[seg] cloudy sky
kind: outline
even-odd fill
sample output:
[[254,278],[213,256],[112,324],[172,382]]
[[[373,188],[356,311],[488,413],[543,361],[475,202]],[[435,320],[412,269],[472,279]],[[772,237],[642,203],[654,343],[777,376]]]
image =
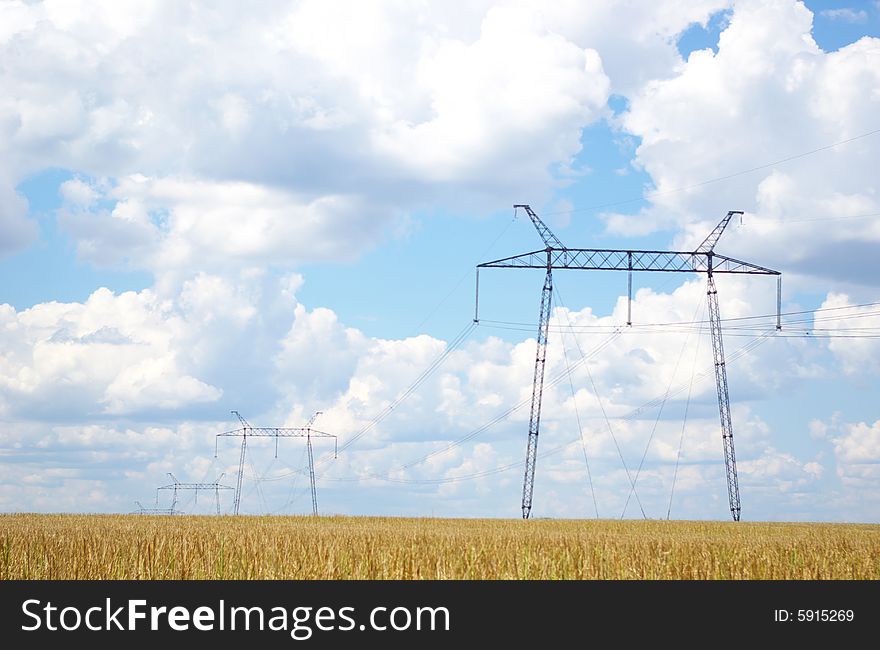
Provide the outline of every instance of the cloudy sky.
[[[378,2],[270,1],[259,3],[91,0],[0,1],[0,511],[126,512],[150,504],[171,471],[182,481],[236,481],[238,441],[214,436],[235,427],[234,408],[258,426],[301,426],[318,410],[317,428],[338,435],[340,454],[325,440],[315,444],[322,513],[519,517],[541,272],[497,270],[481,273],[480,324],[473,327],[475,264],[543,247],[538,234],[512,204],[529,202],[568,247],[694,248],[728,210],[740,210],[716,250],[784,272],[783,331],[774,334],[775,281],[719,276],[744,519],[880,521],[880,178],[880,3],[828,0],[570,1]],[[705,278],[681,274],[637,275],[632,327],[626,327],[625,275],[559,270],[552,320],[533,517],[729,518],[705,302]],[[299,513],[310,511],[303,440],[251,444],[243,474],[242,513]],[[211,512],[210,494],[180,500],[187,513]]]

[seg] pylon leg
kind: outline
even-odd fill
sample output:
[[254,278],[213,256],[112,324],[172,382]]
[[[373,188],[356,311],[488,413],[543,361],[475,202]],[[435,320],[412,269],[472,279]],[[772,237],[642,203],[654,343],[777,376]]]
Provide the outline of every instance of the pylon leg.
[[548,259],[548,268],[543,287],[541,300],[537,341],[536,359],[533,380],[533,384],[524,479],[522,499],[522,516],[524,520],[529,518],[532,505],[537,449],[541,412],[544,372],[545,366],[549,321],[552,298],[552,273],[550,269]]
[[727,483],[730,511],[734,521],[740,521],[741,506],[733,436],[733,429],[731,416],[728,385],[724,353],[719,305],[714,279],[710,272],[708,279],[708,285],[707,292],[716,383]]
[[311,439],[310,434],[307,438],[308,461],[309,465],[310,482],[313,510],[313,515],[318,516],[318,508],[317,501],[313,454]]

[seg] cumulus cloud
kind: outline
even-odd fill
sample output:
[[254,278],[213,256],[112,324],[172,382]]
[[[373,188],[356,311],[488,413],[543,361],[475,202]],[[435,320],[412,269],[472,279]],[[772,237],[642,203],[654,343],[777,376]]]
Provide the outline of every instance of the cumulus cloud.
[[678,230],[676,244],[692,248],[728,209],[746,210],[745,227],[728,232],[718,250],[748,259],[759,259],[778,269],[846,284],[875,284],[870,249],[880,238],[877,219],[866,217],[879,212],[877,179],[869,171],[878,166],[876,134],[804,157],[800,157],[728,179],[721,183],[702,183],[859,136],[877,129],[874,117],[880,107],[880,47],[876,38],[865,37],[832,53],[822,52],[811,36],[812,14],[802,3],[738,1],[719,40],[717,54],[708,49],[693,52],[676,76],[648,82],[631,100],[630,110],[621,118],[621,127],[642,139],[635,160],[650,175],[657,192],[651,195],[651,206],[635,216],[607,215],[609,227],[617,233],[643,233],[662,228]]
[[[194,267],[216,273],[233,267],[276,265],[286,267],[310,262],[350,260],[381,237],[389,212],[370,207],[355,195],[304,196],[283,190],[245,182],[212,182],[171,178],[150,178],[135,175],[119,179],[110,187],[101,187],[99,183],[88,185],[79,180],[67,182],[62,188],[66,201],[59,214],[59,222],[76,239],[80,258],[100,267],[126,267],[151,270],[161,279],[168,275],[186,277]],[[113,207],[94,209],[90,207],[97,200]]]
[[880,477],[880,420],[871,424],[863,421],[854,423],[831,421],[835,435],[830,439],[836,463],[836,474],[843,489],[834,495],[835,506],[843,513],[863,512],[874,518],[880,511],[880,500],[874,487]]
[[867,21],[868,15],[866,11],[862,10],[857,10],[846,7],[847,8],[828,9],[820,11],[820,15],[821,15],[832,20],[838,20],[850,23],[863,23]]
[[273,379],[271,357],[281,349],[281,340],[296,314],[297,303],[293,293],[303,280],[298,276],[277,277],[251,268],[234,277],[198,273],[164,296],[154,289],[114,293],[105,288],[96,290],[83,303],[43,303],[19,311],[8,305],[0,307],[4,353],[0,359],[0,402],[7,417],[24,420],[63,417],[77,423],[92,417],[137,415],[163,418],[162,413],[192,414],[200,408],[213,409],[226,391],[264,406],[270,398],[266,387]]
[[2,378],[4,407],[8,415],[38,417],[52,412],[87,415],[127,413],[144,407],[173,408],[190,402],[213,401],[221,395],[220,390],[193,377],[182,367],[181,353],[174,346],[175,339],[184,338],[185,323],[150,291],[124,293],[118,296],[100,288],[83,304],[46,303],[18,312],[5,304],[3,310],[5,350]]
[[582,46],[595,48],[601,56],[604,68],[609,77],[613,93],[630,97],[650,80],[668,78],[676,73],[682,62],[676,46],[676,39],[689,27],[696,24],[705,26],[713,15],[729,9],[733,3],[729,0],[701,0],[685,3],[664,3],[616,2],[612,0],[600,0],[589,3],[569,2],[543,3],[539,11],[556,31]]
[[[347,259],[376,243],[378,234],[405,211],[428,205],[471,210],[508,203],[513,192],[545,197],[581,148],[580,130],[606,115],[609,92],[632,92],[648,78],[669,76],[681,62],[674,41],[691,23],[703,23],[729,3],[723,0],[622,7],[617,3],[476,2],[454,11],[440,3],[408,5],[395,2],[330,4],[312,1],[263,3],[257,11],[227,2],[208,7],[153,0],[133,12],[118,3],[102,2],[99,10],[85,12],[78,3],[16,1],[4,3],[1,40],[5,94],[0,103],[0,179],[4,242],[10,249],[22,247],[35,234],[13,189],[26,176],[50,167],[111,181],[112,190],[103,197],[135,212],[152,192],[152,209],[179,216],[188,206],[206,210],[212,223],[223,200],[234,210],[253,212],[251,227],[230,215],[255,254],[273,256],[273,246],[259,246],[296,223],[316,222],[301,235],[330,234],[343,220],[349,235],[337,245],[317,239],[321,253]],[[99,246],[112,261],[147,256],[144,240],[162,238],[162,233],[120,222],[111,203],[97,210],[97,219],[65,219],[87,259],[95,259]],[[173,253],[198,258],[203,228],[182,225]],[[63,197],[90,216],[88,197],[77,179],[64,187]],[[100,241],[96,230],[112,233]]]
[[813,497],[808,490],[805,495],[806,506],[800,510],[806,513],[813,512],[812,517],[825,516],[836,519],[876,520],[880,505],[877,493],[873,488],[880,476],[880,420],[873,423],[863,421],[853,422],[844,420],[842,414],[834,413],[826,420],[813,420],[808,427],[828,449],[818,454],[816,460],[805,463],[801,469],[814,480],[822,482],[823,506],[808,505]]
[[[396,120],[375,134],[380,148],[428,177],[462,180],[492,166],[513,164],[516,175],[526,178],[544,173],[548,160],[566,161],[578,150],[580,126],[594,121],[607,100],[609,83],[597,51],[579,47],[560,36],[535,28],[534,17],[530,11],[494,8],[486,14],[481,26],[481,38],[470,46],[456,41],[440,42],[433,53],[422,61],[417,77],[430,98],[432,117],[414,124]],[[533,139],[542,142],[547,152],[536,157],[528,149]],[[505,137],[513,133],[523,134],[525,140]]]
[[815,462],[805,463],[789,453],[781,453],[770,447],[761,457],[754,460],[747,460],[737,465],[744,479],[753,485],[768,488],[767,492],[771,494],[785,493],[804,488],[822,473],[822,466]]
[[[156,0],[133,12],[112,2],[86,22],[74,3],[4,4],[4,100],[0,101],[0,128],[7,189],[0,196],[10,246],[25,243],[24,207],[11,188],[26,176],[51,166],[110,181],[113,189],[103,197],[122,205],[128,219],[109,204],[95,216],[80,180],[68,182],[61,194],[87,214],[65,220],[90,261],[103,249],[112,258],[144,256],[144,242],[162,238],[145,223],[150,210],[164,210],[172,216],[174,254],[195,262],[210,228],[227,253],[230,234],[219,225],[238,229],[238,252],[274,256],[278,246],[310,237],[315,254],[347,259],[375,243],[379,232],[399,217],[397,206],[417,207],[439,199],[461,209],[467,194],[493,201],[524,185],[539,193],[549,188],[552,166],[567,163],[580,150],[579,130],[602,116],[610,85],[597,52],[559,35],[534,7],[476,5],[462,17],[437,5],[349,4],[344,12],[316,2],[274,2],[246,11],[234,4],[184,7]],[[288,263],[314,259],[292,251]],[[452,186],[467,188],[465,194],[447,191]],[[107,230],[106,240],[96,240],[96,231]],[[195,223],[193,212],[208,214]]]
[[325,308],[316,308],[310,312],[302,305],[297,305],[293,324],[281,342],[281,349],[275,359],[276,370],[279,382],[294,395],[298,396],[297,402],[305,402],[304,396],[323,399],[335,393],[340,393],[348,387],[355,368],[368,348],[368,341],[360,331],[342,325],[333,311]]
[[880,372],[880,362],[878,358],[880,348],[877,339],[851,336],[855,334],[869,332],[880,326],[880,313],[874,305],[854,306],[848,296],[844,294],[830,293],[822,304],[822,308],[831,310],[813,320],[815,327],[831,336],[828,346],[844,372],[851,377],[869,377]]
[[845,426],[843,435],[834,439],[834,449],[839,463],[849,465],[880,464],[880,421],[876,421],[873,425],[869,425],[864,422]]

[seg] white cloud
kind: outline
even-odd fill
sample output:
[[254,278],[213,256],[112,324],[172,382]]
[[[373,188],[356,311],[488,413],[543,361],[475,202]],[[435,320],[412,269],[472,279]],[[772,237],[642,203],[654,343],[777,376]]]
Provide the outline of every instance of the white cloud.
[[848,7],[846,8],[828,9],[820,11],[820,15],[821,15],[832,20],[838,20],[850,23],[864,23],[867,21],[868,15],[865,10],[856,10]]
[[610,79],[612,92],[630,97],[651,79],[662,79],[673,75],[682,63],[675,41],[690,25],[697,24],[706,26],[711,16],[726,10],[733,4],[731,0],[702,0],[683,3],[679,2],[623,3],[613,0],[598,0],[590,3],[571,1],[540,4],[540,11],[555,30],[579,45],[596,49],[602,58],[603,66]]
[[5,43],[15,35],[26,32],[34,28],[37,21],[37,17],[33,11],[23,2],[6,2],[0,5],[0,43]]
[[[379,148],[429,178],[462,180],[492,166],[509,165],[523,178],[543,174],[550,161],[566,161],[579,150],[580,127],[597,119],[607,99],[609,83],[597,52],[580,48],[560,36],[543,30],[529,10],[492,8],[482,21],[480,39],[471,45],[455,40],[440,40],[422,60],[416,74],[417,83],[430,99],[431,117],[413,124],[397,119],[375,133]],[[529,151],[532,141],[540,141],[542,149]],[[526,141],[507,137],[514,132],[522,135]]]
[[848,464],[880,464],[880,420],[871,425],[864,423],[859,423],[845,426],[843,435],[834,439],[834,449],[839,463]]
[[875,421],[872,425],[864,422],[839,424],[837,431],[838,435],[832,439],[833,448],[837,464],[836,473],[842,487],[835,500],[838,510],[852,517],[855,512],[867,513],[861,518],[867,517],[874,521],[880,511],[880,502],[876,488],[877,482],[880,478],[880,421]]
[[844,294],[830,293],[820,308],[834,310],[817,316],[813,323],[819,334],[826,333],[831,336],[828,346],[840,364],[844,372],[851,377],[867,377],[880,373],[880,344],[876,339],[863,337],[853,336],[855,334],[870,332],[872,328],[880,327],[880,312],[873,306],[854,307],[848,296]]
[[750,483],[754,486],[756,492],[760,489],[769,491],[774,494],[783,493],[805,488],[809,483],[821,475],[821,466],[816,463],[804,463],[789,453],[779,452],[771,447],[765,450],[761,457],[753,460],[748,460],[738,463],[738,468],[742,476],[742,481]]
[[824,466],[817,462],[809,462],[803,465],[803,470],[808,474],[818,479],[823,475],[824,471]]
[[636,216],[608,215],[609,228],[623,234],[645,233],[660,228],[680,229],[675,245],[693,247],[728,209],[747,210],[744,229],[730,229],[717,250],[801,276],[819,277],[843,287],[854,284],[877,285],[870,250],[880,239],[877,219],[832,219],[879,212],[880,187],[871,171],[878,165],[876,135],[718,183],[697,184],[858,136],[876,129],[875,116],[880,108],[880,52],[877,39],[866,37],[837,51],[825,54],[811,37],[812,15],[802,3],[760,1],[737,2],[727,28],[721,33],[717,55],[708,50],[694,52],[676,76],[649,82],[631,100],[631,110],[621,118],[623,128],[642,139],[636,158],[657,187],[650,206]]
[[106,405],[105,412],[111,414],[124,413],[147,407],[159,409],[168,409],[205,401],[216,401],[223,392],[191,376],[181,376],[179,368],[173,360],[166,357],[159,359],[147,358],[127,367],[120,372],[107,387],[102,400]]
[[815,419],[810,421],[809,426],[809,430],[811,438],[820,439],[824,439],[828,431],[828,425],[820,420]]
[[5,304],[1,309],[3,347],[6,351],[0,363],[0,405],[9,417],[39,420],[62,415],[74,422],[106,414],[159,413],[168,410],[191,414],[205,404],[216,404],[227,389],[237,397],[262,403],[272,399],[264,387],[271,382],[272,364],[268,359],[277,352],[279,342],[294,315],[296,303],[291,291],[297,287],[297,277],[275,278],[258,271],[243,271],[237,279],[202,273],[184,281],[176,291],[163,295],[153,289],[117,294],[99,288],[83,303],[42,303],[20,312]]
[[18,313],[7,305],[3,310],[5,355],[0,381],[6,412],[35,417],[55,411],[73,414],[125,413],[147,407],[163,409],[177,407],[189,402],[214,401],[220,396],[220,390],[193,377],[181,366],[183,351],[175,348],[185,336],[186,323],[151,291],[129,292],[116,296],[104,288],[93,293],[85,303],[44,303]]
[[89,206],[96,201],[99,195],[95,188],[88,183],[80,179],[76,178],[62,183],[59,189],[61,195],[65,201],[71,204],[79,206]]
[[[510,193],[546,196],[555,183],[554,170],[566,170],[581,147],[580,130],[603,116],[609,92],[631,92],[648,76],[668,76],[681,62],[673,40],[686,28],[728,5],[724,0],[620,8],[618,3],[477,2],[452,10],[444,3],[403,4],[396,2],[330,4],[312,1],[263,3],[257,11],[228,2],[202,6],[159,0],[142,4],[135,13],[125,4],[106,2],[88,13],[76,2],[5,3],[0,53],[5,62],[0,117],[0,189],[5,244],[12,250],[26,244],[35,234],[12,190],[23,178],[49,167],[67,169],[84,177],[108,177],[116,188],[107,198],[124,202],[145,191],[177,186],[156,208],[174,213],[212,193],[258,215],[252,232],[244,228],[243,243],[289,228],[288,212],[265,207],[279,197],[317,224],[304,234],[330,236],[329,244],[312,240],[322,254],[349,258],[377,242],[377,234],[394,222],[399,212],[427,205],[474,211],[509,203]],[[114,261],[150,255],[142,241],[162,237],[158,232],[128,230],[104,219],[112,234],[102,241],[86,223],[68,224],[90,260],[100,254]],[[205,233],[195,223],[190,243],[188,229],[177,233],[173,254],[197,261]],[[130,179],[141,174],[148,188],[136,192]],[[331,237],[342,219],[348,236]]]
[[[550,165],[566,163],[580,149],[579,130],[602,113],[608,86],[596,51],[580,48],[539,24],[532,9],[480,9],[464,25],[441,7],[423,9],[390,3],[331,10],[322,3],[270,3],[253,13],[231,3],[210,9],[154,1],[134,12],[116,2],[87,22],[67,3],[11,4],[5,49],[4,100],[0,100],[0,129],[5,172],[11,185],[46,167],[67,168],[84,175],[118,180],[108,198],[122,202],[140,200],[177,218],[170,254],[195,263],[210,232],[216,232],[221,252],[269,254],[294,239],[320,255],[348,260],[370,246],[398,214],[400,205],[411,207],[445,196],[463,206],[464,195],[447,192],[449,183],[464,184],[474,193],[496,197],[525,183],[537,189],[548,187]],[[114,223],[106,240],[96,241],[93,227],[76,220],[70,227],[91,260],[99,253],[114,259],[132,257],[132,243],[161,237],[156,231],[133,233]],[[9,246],[25,242],[22,203],[1,195]],[[78,200],[69,185],[63,195],[71,202]],[[207,210],[210,225],[192,215]],[[238,236],[219,228],[219,216]],[[251,215],[244,225],[237,211]],[[341,38],[346,47],[332,47]]]
[[[382,210],[364,205],[360,197],[352,195],[327,195],[311,197],[257,184],[238,182],[211,182],[170,178],[155,179],[132,174],[106,190],[93,185],[83,190],[81,181],[70,181],[64,194],[72,200],[60,211],[60,222],[77,240],[80,257],[98,266],[126,266],[153,271],[160,279],[167,274],[186,278],[193,266],[216,273],[245,266],[292,265],[325,260],[349,260],[381,238],[383,229],[395,213],[393,209]],[[112,210],[87,210],[70,195],[74,188],[116,203]]]
[[297,305],[293,324],[281,343],[281,350],[275,360],[278,382],[300,402],[304,402],[307,395],[324,399],[347,388],[360,356],[366,352],[368,345],[366,337],[358,330],[346,327],[339,323],[335,313],[325,308],[317,308],[310,312],[302,305]]

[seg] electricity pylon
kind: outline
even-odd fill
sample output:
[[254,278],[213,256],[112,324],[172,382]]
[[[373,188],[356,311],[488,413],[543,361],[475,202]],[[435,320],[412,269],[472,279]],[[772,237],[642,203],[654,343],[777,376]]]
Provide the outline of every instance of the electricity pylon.
[[239,420],[242,426],[238,429],[218,434],[215,438],[215,459],[217,455],[217,446],[220,437],[242,437],[239,466],[234,504],[234,514],[238,515],[239,511],[244,464],[248,437],[270,437],[275,438],[275,457],[278,457],[278,438],[306,438],[307,451],[313,511],[314,515],[318,516],[318,509],[312,445],[312,438],[333,438],[335,447],[334,459],[338,450],[337,436],[311,428],[320,412],[316,412],[305,426],[300,428],[266,427],[254,427],[243,418],[238,411],[231,411]]
[[215,494],[216,512],[217,516],[221,514],[220,501],[220,490],[230,490],[234,488],[220,484],[220,481],[225,474],[221,474],[216,481],[209,483],[202,482],[192,483],[180,482],[172,473],[168,472],[168,476],[172,478],[172,483],[167,485],[157,487],[156,492],[156,503],[158,507],[159,495],[160,490],[172,490],[172,501],[170,510],[173,515],[176,510],[178,495],[178,490],[188,490],[195,491],[195,498],[197,503],[198,492],[202,490],[213,490]]
[[129,514],[148,515],[169,515],[180,514],[171,509],[155,508],[145,508],[139,501],[135,501],[136,505],[138,506],[138,510],[134,511]]
[[[527,204],[514,205],[525,210],[545,244],[544,249],[483,263],[477,266],[477,304],[480,268],[526,268],[546,270],[540,305],[536,356],[522,501],[522,517],[527,520],[531,512],[538,441],[552,289],[552,269],[607,270],[628,272],[627,324],[631,326],[632,286],[632,273],[638,271],[706,273],[708,279],[707,296],[709,304],[711,333],[730,511],[734,520],[739,522],[741,508],[733,440],[733,433],[719,308],[714,274],[777,275],[777,329],[781,329],[781,272],[715,253],[714,248],[733,216],[743,212],[730,210],[695,251],[676,251],[568,248],[563,245]],[[478,303],[475,307],[475,321],[479,320]]]

